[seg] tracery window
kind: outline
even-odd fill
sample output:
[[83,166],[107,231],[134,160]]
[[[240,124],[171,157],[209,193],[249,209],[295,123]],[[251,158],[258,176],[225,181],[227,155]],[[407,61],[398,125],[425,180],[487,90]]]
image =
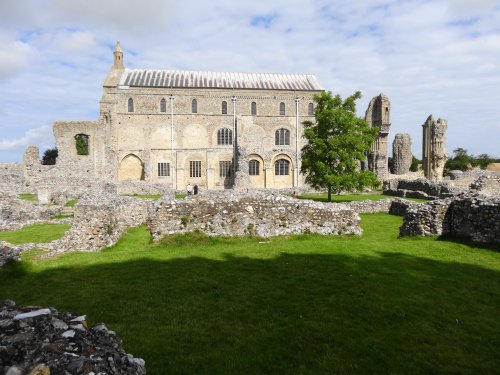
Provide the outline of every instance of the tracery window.
[[224,101],[222,103],[222,114],[227,114],[227,103],[228,102]]
[[230,161],[219,161],[219,176],[222,177],[229,177],[231,176],[231,172],[232,162]]
[[162,98],[160,102],[160,112],[166,112],[166,102],[165,98]]
[[128,101],[128,112],[134,112],[134,103],[132,98],[129,98]]
[[197,101],[198,100],[194,99],[192,101],[192,113],[197,113]]
[[257,115],[257,109],[256,102],[252,102],[251,105],[251,115],[253,116]]
[[284,159],[277,159],[275,163],[275,175],[289,175],[290,163],[288,160]]
[[253,159],[249,161],[249,175],[252,176],[258,176],[260,173],[260,162],[257,160]]
[[232,130],[227,128],[221,128],[223,129],[218,129],[217,134],[217,144],[220,145],[231,145],[232,143]]
[[308,106],[308,115],[310,116],[314,116],[314,107],[313,103],[309,103]]
[[282,128],[279,129],[275,131],[275,145],[290,145],[290,131],[286,129]]
[[285,114],[285,103],[283,102],[281,102],[279,106],[280,115],[284,116]]

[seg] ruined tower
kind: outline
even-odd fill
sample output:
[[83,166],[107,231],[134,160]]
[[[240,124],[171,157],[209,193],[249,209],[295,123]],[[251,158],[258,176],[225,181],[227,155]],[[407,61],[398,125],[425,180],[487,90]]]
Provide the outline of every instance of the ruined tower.
[[377,136],[370,150],[367,155],[367,164],[368,170],[374,172],[379,180],[383,180],[388,174],[387,140],[390,126],[390,102],[387,96],[381,93],[371,100],[365,114],[365,119],[369,125],[378,127],[379,131]]
[[445,143],[446,141],[445,133],[447,128],[447,121],[443,119],[434,120],[432,115],[430,115],[422,126],[423,128],[423,150],[422,155],[423,161],[422,163],[425,177],[430,180],[440,180],[442,179],[444,167],[448,157]]
[[409,172],[412,160],[411,142],[411,138],[409,134],[404,133],[404,134],[399,133],[395,135],[393,143],[393,164],[392,173],[397,175],[401,175]]

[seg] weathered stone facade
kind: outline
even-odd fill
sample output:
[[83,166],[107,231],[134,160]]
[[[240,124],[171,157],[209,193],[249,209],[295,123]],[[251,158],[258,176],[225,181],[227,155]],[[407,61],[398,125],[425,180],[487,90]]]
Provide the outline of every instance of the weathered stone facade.
[[221,73],[131,69],[124,68],[122,48],[117,44],[114,53],[114,64],[104,82],[98,121],[58,122],[54,123],[54,133],[59,154],[56,169],[86,171],[90,177],[115,183],[126,180],[141,181],[168,186],[172,190],[184,190],[187,184],[196,185],[205,190],[220,190],[233,187],[235,171],[241,175],[238,188],[298,188],[304,185],[304,177],[300,174],[300,151],[304,144],[302,122],[313,119],[313,96],[323,90],[314,76],[306,75]]
[[393,162],[392,173],[398,175],[402,175],[408,173],[411,166],[412,161],[411,138],[409,134],[401,134],[399,133],[395,135],[393,143]]
[[448,157],[446,147],[446,139],[445,135],[447,128],[447,121],[440,118],[436,121],[431,114],[422,126],[423,128],[423,138],[422,165],[425,177],[430,180],[440,181],[443,177],[444,167]]
[[387,177],[388,171],[388,136],[391,123],[390,122],[390,111],[391,105],[388,97],[381,93],[371,100],[365,114],[365,119],[370,126],[378,127],[379,131],[374,143],[367,155],[366,165],[368,169],[376,174],[379,180],[383,180]]

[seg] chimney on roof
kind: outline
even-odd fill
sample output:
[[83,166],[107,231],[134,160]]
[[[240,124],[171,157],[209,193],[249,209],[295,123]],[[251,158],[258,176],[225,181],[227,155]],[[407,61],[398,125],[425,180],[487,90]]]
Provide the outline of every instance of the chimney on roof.
[[114,61],[112,69],[124,69],[123,60],[123,51],[122,49],[119,41],[117,41],[113,54],[114,54]]

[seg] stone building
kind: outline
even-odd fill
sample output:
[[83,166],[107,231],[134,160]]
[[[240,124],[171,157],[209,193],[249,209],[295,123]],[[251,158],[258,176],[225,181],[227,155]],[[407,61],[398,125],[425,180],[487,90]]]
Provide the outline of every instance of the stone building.
[[442,180],[444,168],[448,157],[446,147],[446,140],[445,133],[447,129],[447,121],[440,118],[436,121],[431,114],[422,126],[423,130],[423,139],[422,164],[425,177],[430,180]]
[[242,188],[296,188],[304,185],[304,177],[300,174],[300,151],[303,146],[302,123],[306,120],[314,120],[314,95],[324,90],[314,76],[299,74],[227,73],[124,68],[122,47],[117,43],[114,52],[114,62],[104,82],[98,121],[58,122],[54,123],[54,133],[59,154],[57,162],[58,167],[83,170],[94,177],[116,182],[127,180],[146,181],[157,184],[164,184],[176,190],[184,189],[188,183],[207,189],[222,189],[234,186],[236,172],[245,175]]
[[371,127],[375,126],[380,129],[371,149],[367,154],[366,167],[371,171],[376,174],[379,180],[384,180],[388,174],[388,138],[389,130],[391,125],[390,120],[390,102],[387,96],[381,93],[371,100],[365,114],[365,122],[366,120]]

